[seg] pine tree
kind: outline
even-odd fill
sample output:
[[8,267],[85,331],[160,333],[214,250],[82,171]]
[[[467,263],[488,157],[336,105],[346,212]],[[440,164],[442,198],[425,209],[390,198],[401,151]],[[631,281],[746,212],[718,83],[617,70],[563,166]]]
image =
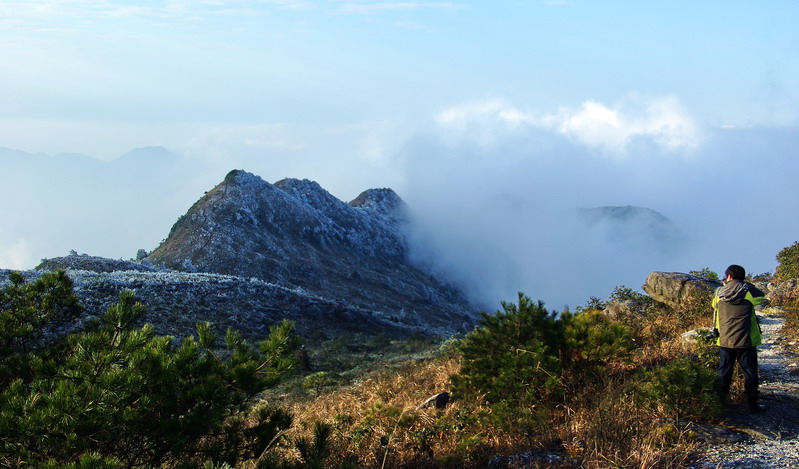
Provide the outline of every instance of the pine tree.
[[514,405],[529,405],[544,401],[547,397],[558,392],[560,368],[559,353],[562,340],[562,325],[555,312],[548,312],[541,301],[535,303],[520,292],[517,304],[502,302],[503,310],[491,315],[484,312],[477,328],[465,337],[460,348],[463,355],[463,363],[460,373],[452,378],[454,396],[483,396],[488,403],[503,402]]
[[[236,332],[228,331],[223,348],[217,350],[210,324],[198,324],[196,337],[187,337],[178,346],[171,337],[156,336],[151,325],[136,328],[132,325],[145,312],[145,307],[134,300],[134,291],[122,291],[117,305],[111,306],[94,329],[71,335],[64,344],[32,356],[30,376],[17,376],[0,390],[0,466],[41,465],[83,467],[121,467],[174,465],[197,466],[206,461],[235,464],[238,460],[260,457],[291,423],[291,416],[281,409],[265,406],[247,408],[251,398],[266,387],[274,385],[291,366],[297,342],[292,334],[293,324],[285,321],[271,329],[269,338],[256,347],[246,342]],[[32,301],[30,307],[54,310],[60,309],[45,301]],[[45,313],[37,311],[37,317],[47,317]],[[18,281],[14,288],[25,289]]]
[[32,360],[30,354],[42,348],[53,333],[54,327],[79,315],[82,310],[73,291],[73,283],[63,270],[55,272],[47,273],[32,282],[26,283],[24,277],[18,272],[12,272],[9,276],[10,283],[0,291],[0,390],[13,379],[19,378],[30,379],[31,373],[29,365]]

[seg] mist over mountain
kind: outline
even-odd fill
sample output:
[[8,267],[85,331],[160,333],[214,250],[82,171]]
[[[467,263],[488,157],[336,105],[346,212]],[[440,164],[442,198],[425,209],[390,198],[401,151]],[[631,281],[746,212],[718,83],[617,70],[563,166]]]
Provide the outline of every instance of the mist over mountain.
[[[0,267],[31,269],[43,258],[62,256],[71,250],[112,258],[133,258],[138,249],[153,250],[166,236],[177,219],[232,168],[243,167],[272,181],[295,176],[312,179],[341,201],[355,199],[363,187],[392,187],[407,204],[409,252],[415,263],[458,285],[472,301],[491,311],[520,290],[554,308],[581,305],[591,296],[604,296],[620,283],[635,289],[649,271],[686,271],[707,267],[718,271],[735,262],[755,273],[770,271],[775,267],[774,253],[795,241],[798,229],[796,184],[798,135],[795,129],[737,128],[709,129],[683,134],[679,125],[672,134],[635,135],[624,141],[625,134],[564,134],[545,128],[522,110],[500,102],[490,106],[447,109],[436,122],[385,151],[383,159],[344,158],[332,148],[335,159],[323,159],[325,149],[288,146],[275,149],[241,144],[175,151],[149,146],[108,162],[73,154],[48,155],[11,150],[0,150],[0,180],[8,195],[0,199]],[[640,207],[638,215],[627,220],[611,216],[595,218],[606,207]],[[678,228],[669,227],[646,210],[656,211]],[[672,148],[664,144],[683,136],[687,144]],[[317,152],[324,165],[311,164],[311,152]],[[595,148],[589,137],[611,139]],[[733,218],[747,220],[730,228]],[[608,109],[623,118],[623,110]],[[264,139],[279,131],[271,128]]]
[[[476,310],[458,289],[409,261],[405,203],[390,189],[369,189],[348,204],[338,200],[313,180],[283,179],[272,185],[256,175],[236,169],[205,194],[175,223],[166,239],[147,257],[138,252],[136,261],[117,260],[77,253],[42,261],[36,271],[67,270],[88,313],[77,324],[98,316],[115,301],[122,289],[135,289],[138,300],[149,306],[146,321],[154,324],[159,333],[183,337],[192,334],[196,321],[210,321],[221,330],[234,327],[253,339],[265,336],[269,327],[284,319],[293,319],[304,337],[327,338],[350,333],[382,334],[393,338],[417,334],[445,336],[470,330],[476,319]],[[7,278],[8,270],[0,272],[0,284]],[[28,271],[26,275],[34,277],[38,274]]]
[[366,191],[349,204],[340,201],[314,182],[306,180],[286,179],[270,184],[257,176],[241,170],[234,170],[192,206],[174,225],[165,241],[146,258],[148,262],[175,270],[207,272],[255,278],[292,288],[297,287],[314,295],[364,309],[398,317],[405,322],[430,327],[450,327],[472,322],[474,309],[457,290],[409,262],[404,203],[391,189],[375,189]]
[[645,245],[652,249],[656,249],[666,253],[674,253],[685,247],[686,235],[674,222],[660,213],[649,208],[628,206],[608,206],[578,209],[578,215],[585,223],[586,229],[602,232],[607,242],[622,246]]

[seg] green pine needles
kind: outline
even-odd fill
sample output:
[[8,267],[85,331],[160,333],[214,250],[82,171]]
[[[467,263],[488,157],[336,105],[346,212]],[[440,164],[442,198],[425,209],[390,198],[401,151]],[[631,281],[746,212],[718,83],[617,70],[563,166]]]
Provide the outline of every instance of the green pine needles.
[[778,281],[784,281],[791,278],[799,278],[799,242],[795,242],[791,245],[783,249],[777,254],[776,259],[778,261],[778,265],[776,269],[776,277]]
[[463,357],[461,372],[452,378],[454,396],[481,396],[489,403],[507,402],[520,405],[537,403],[559,392],[560,363],[558,353],[562,332],[561,323],[554,314],[546,310],[542,302],[534,302],[520,293],[518,305],[506,302],[501,303],[503,310],[491,315],[484,312],[477,328],[465,337],[460,347]]
[[134,291],[122,291],[118,300],[90,330],[72,334],[49,347],[36,350],[43,324],[53,319],[73,314],[77,306],[68,277],[61,272],[45,275],[28,285],[16,276],[0,295],[2,330],[0,334],[0,363],[3,375],[0,384],[0,467],[36,466],[67,467],[126,467],[145,466],[200,467],[206,462],[234,464],[242,460],[266,460],[268,450],[291,424],[291,416],[281,409],[265,406],[249,406],[252,396],[275,384],[293,364],[297,339],[292,334],[293,324],[286,321],[272,328],[269,338],[254,347],[230,330],[218,348],[209,324],[197,324],[197,337],[188,337],[178,344],[170,337],[156,336],[151,326],[133,327],[146,309],[134,300]]
[[595,370],[597,366],[607,361],[627,358],[635,344],[630,329],[610,319],[599,311],[589,310],[574,314],[567,312],[559,314],[546,310],[542,301],[534,302],[520,292],[517,304],[502,302],[502,310],[492,315],[484,313],[477,328],[465,337],[460,348],[463,355],[461,372],[452,377],[453,393],[460,397],[481,397],[490,404],[503,404],[520,408],[551,405],[559,402],[564,391],[564,380]]

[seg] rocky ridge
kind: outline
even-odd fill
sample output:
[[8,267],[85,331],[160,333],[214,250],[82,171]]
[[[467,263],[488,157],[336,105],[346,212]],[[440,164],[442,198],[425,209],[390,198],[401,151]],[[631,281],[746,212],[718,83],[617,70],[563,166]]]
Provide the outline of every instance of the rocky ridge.
[[310,294],[388,317],[395,317],[412,327],[455,331],[474,320],[473,309],[458,290],[407,261],[408,248],[404,233],[405,204],[392,190],[384,189],[367,191],[348,204],[337,199],[314,182],[306,180],[285,179],[273,184],[245,171],[234,170],[218,185],[203,196],[175,224],[166,240],[144,260],[177,271],[213,273],[248,278],[252,277],[291,289],[299,287]]
[[[86,310],[82,323],[103,313],[108,306],[116,302],[121,289],[132,289],[149,310],[145,321],[153,324],[159,333],[180,337],[194,333],[195,322],[210,321],[222,332],[230,326],[254,341],[264,337],[269,327],[283,319],[294,320],[301,335],[322,338],[352,333],[383,334],[392,337],[420,334],[445,336],[470,329],[475,321],[474,311],[458,290],[444,283],[407,260],[405,204],[391,189],[368,189],[347,205],[310,180],[285,179],[272,185],[250,173],[236,170],[203,196],[174,224],[167,239],[151,253],[141,252],[137,261],[107,259],[74,252],[67,256],[43,260],[36,271],[66,269]],[[0,271],[0,285],[6,281],[9,271]],[[27,272],[28,277],[36,277],[37,272]]]
[[601,230],[609,241],[629,245],[642,243],[650,249],[655,249],[665,253],[674,252],[680,249],[686,242],[686,234],[671,220],[662,214],[650,208],[626,205],[628,206],[605,206],[578,209],[578,213],[582,221],[589,230]]

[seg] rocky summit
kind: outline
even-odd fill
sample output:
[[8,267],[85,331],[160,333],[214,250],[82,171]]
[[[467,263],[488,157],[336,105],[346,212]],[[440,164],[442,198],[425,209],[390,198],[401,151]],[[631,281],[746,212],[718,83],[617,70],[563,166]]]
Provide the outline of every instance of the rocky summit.
[[[165,241],[143,260],[153,265],[175,271],[218,274],[262,281],[304,294],[375,317],[388,319],[397,326],[422,332],[451,333],[470,327],[475,319],[473,309],[458,290],[408,261],[404,202],[390,189],[367,190],[350,203],[341,202],[313,181],[288,179],[271,184],[248,172],[234,169],[219,184],[203,196],[174,225]],[[301,320],[314,321],[323,330],[327,325],[310,316]]]

